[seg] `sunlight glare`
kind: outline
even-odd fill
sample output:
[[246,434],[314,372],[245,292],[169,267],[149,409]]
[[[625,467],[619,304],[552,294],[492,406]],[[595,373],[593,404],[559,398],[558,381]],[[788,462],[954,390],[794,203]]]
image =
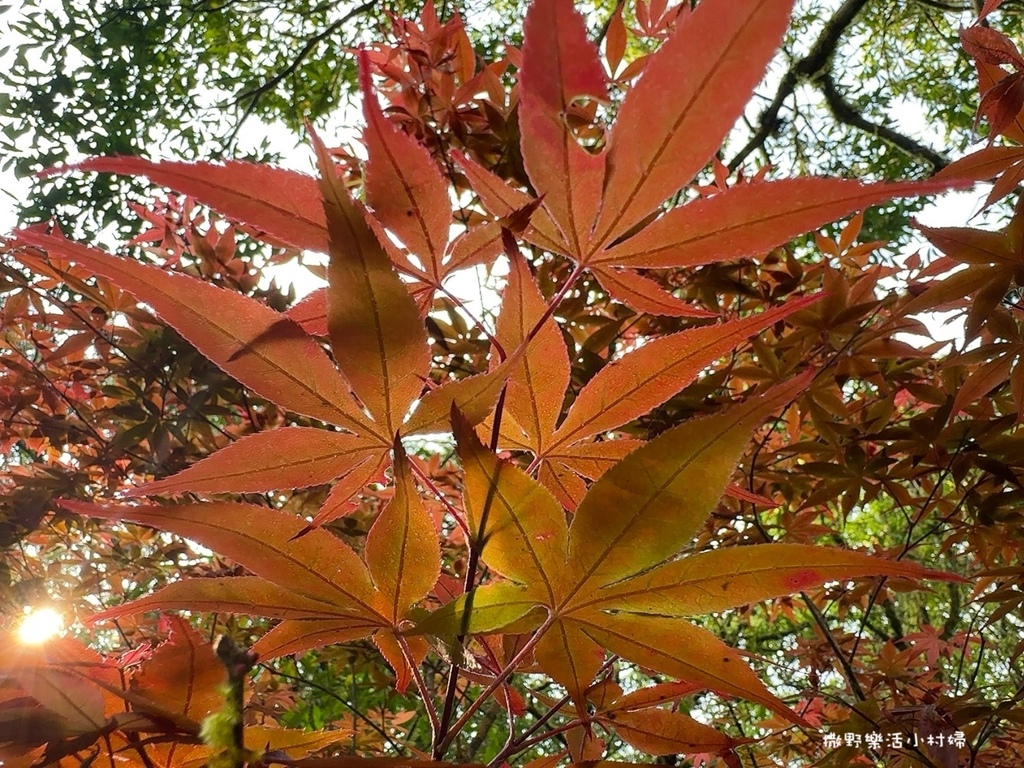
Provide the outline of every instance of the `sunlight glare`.
[[64,628],[64,622],[62,616],[55,610],[51,608],[39,608],[33,610],[25,615],[18,628],[18,639],[25,644],[40,644],[60,634]]

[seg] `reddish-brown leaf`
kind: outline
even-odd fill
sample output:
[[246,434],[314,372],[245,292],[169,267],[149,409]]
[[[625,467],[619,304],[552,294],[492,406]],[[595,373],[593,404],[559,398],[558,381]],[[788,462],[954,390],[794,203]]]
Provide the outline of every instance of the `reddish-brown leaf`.
[[797,236],[861,209],[896,197],[938,193],[952,186],[953,180],[867,184],[854,180],[819,178],[795,178],[740,185],[670,210],[638,233],[598,255],[594,262],[632,267],[666,267],[693,266],[760,254],[785,243]]
[[596,268],[592,271],[602,286],[612,297],[641,312],[662,316],[707,318],[718,317],[716,313],[695,307],[674,296],[654,281],[634,271],[609,268]]
[[327,252],[327,227],[316,179],[305,174],[265,165],[234,160],[221,164],[160,161],[156,162],[134,157],[102,157],[90,159],[52,172],[62,172],[75,170],[146,176],[155,183],[190,197],[228,217],[248,224],[296,248]]
[[[983,102],[985,97],[997,83],[1007,77],[1007,72],[1000,66],[983,62],[975,59],[979,82],[979,89]],[[1009,123],[1002,127],[1001,134],[1019,143],[1024,143],[1024,119],[1019,112]],[[978,119],[985,114],[979,107]],[[996,133],[992,133],[993,138]]]
[[295,322],[307,333],[313,336],[324,336],[328,335],[327,322],[327,288],[321,288],[311,293],[287,311],[285,315]]
[[132,690],[142,694],[164,707],[198,722],[223,706],[224,696],[221,690],[227,678],[224,665],[213,650],[184,619],[174,616],[167,616],[171,630],[166,640],[158,646],[144,663],[132,682]]
[[62,505],[79,514],[115,521],[128,520],[186,537],[241,564],[255,575],[302,595],[369,616],[377,615],[372,606],[374,591],[366,567],[351,549],[336,537],[324,530],[314,530],[299,538],[295,538],[306,528],[303,520],[285,512],[249,504],[216,502],[167,506],[145,505],[133,506],[65,501]]
[[994,232],[964,227],[934,228],[918,225],[918,227],[933,244],[949,257],[961,263],[979,265],[998,264],[1010,266],[1018,266],[1024,263],[1024,256],[1014,250],[1013,245],[1003,231]]
[[[526,208],[534,202],[530,195],[514,187],[464,154],[456,151],[452,153],[453,158],[459,165],[486,209],[493,215],[499,218],[509,217],[518,211]],[[562,254],[567,250],[557,226],[543,207],[534,210],[530,220],[530,225],[524,234],[527,239],[548,250]]]
[[314,619],[284,620],[266,634],[252,647],[252,651],[265,661],[287,655],[297,654],[327,645],[343,643],[364,638],[380,628],[380,623],[365,619]]
[[535,647],[534,655],[536,660],[544,672],[565,688],[575,703],[585,711],[586,691],[605,660],[605,647],[586,633],[580,624],[572,620],[557,620],[542,637]]
[[352,200],[322,142],[311,132],[318,159],[324,203],[330,234],[330,249],[328,303],[328,327],[335,356],[352,388],[382,426],[388,436],[396,434],[411,405],[423,388],[431,363],[425,328],[418,309],[374,234],[364,220],[361,205]]
[[386,451],[381,451],[374,459],[357,465],[349,472],[337,478],[326,499],[310,523],[311,528],[318,527],[348,514],[356,507],[353,497],[368,484],[374,482],[384,483],[383,475],[388,459]]
[[[534,453],[541,453],[545,442],[554,433],[570,378],[570,362],[563,337],[553,317],[548,315],[509,376],[504,406],[530,439],[529,444]],[[526,343],[538,322],[545,316],[547,306],[524,259],[518,255],[512,259],[495,335],[508,354]]]
[[348,616],[351,612],[332,604],[305,597],[291,589],[258,577],[237,576],[220,578],[195,578],[174,582],[148,596],[112,607],[91,616],[90,623],[111,620],[122,616],[151,611],[197,611],[209,613],[232,613],[280,619],[307,618],[338,618],[340,614]]
[[952,408],[951,415],[956,415],[981,400],[997,387],[1001,386],[1008,381],[1015,354],[1003,354],[973,370],[964,383],[958,390]]
[[586,493],[587,487],[583,479],[566,464],[557,459],[543,461],[540,466],[537,479],[543,485],[550,490],[562,505],[570,511],[574,511],[582,500]]
[[738,653],[709,632],[680,619],[646,615],[603,613],[594,611],[577,618],[586,633],[602,646],[628,660],[670,676],[706,687],[716,692],[741,698],[759,703],[791,722],[802,723],[801,718],[770,692]]
[[551,447],[567,445],[615,428],[636,418],[665,402],[693,381],[699,373],[716,360],[732,351],[748,337],[816,301],[821,297],[803,297],[758,315],[717,325],[684,331],[652,341],[602,369],[582,390],[554,437]]
[[[6,653],[0,660],[0,674],[6,680],[14,680],[22,690],[59,719],[61,731],[70,734],[86,734],[100,730],[105,720],[104,696],[98,688],[83,681],[79,675],[60,668],[60,664],[53,664],[43,649],[30,649]],[[0,634],[0,638],[8,648],[18,648],[19,642],[16,638]]]
[[1024,59],[1017,47],[1006,35],[991,27],[979,25],[973,25],[960,29],[960,39],[965,51],[972,57],[984,63],[993,65],[1010,64],[1019,69],[1024,69]]
[[624,98],[609,141],[604,201],[596,228],[595,244],[609,243],[628,231],[692,179],[718,149],[724,136],[743,112],[753,90],[760,81],[787,28],[792,0],[731,0],[727,3],[706,3],[677,22],[675,33],[652,55],[638,83]]
[[447,431],[450,426],[451,409],[453,405],[461,412],[468,422],[475,425],[485,420],[494,408],[499,396],[509,377],[515,369],[528,347],[521,347],[503,362],[490,371],[447,383],[425,394],[417,404],[415,410],[402,430],[402,435],[408,435]]
[[449,274],[458,270],[478,265],[491,263],[502,251],[501,230],[500,224],[496,222],[487,222],[472,227],[455,238],[450,249],[450,255],[443,265],[443,271],[445,275]]
[[607,63],[609,72],[613,77],[617,72],[626,52],[627,38],[626,29],[623,19],[623,4],[618,4],[609,20],[605,40],[605,59]]
[[383,451],[376,439],[306,427],[283,427],[244,437],[169,478],[148,483],[128,491],[127,496],[174,495],[189,492],[202,494],[219,493],[259,493],[275,490],[303,488],[328,482],[351,473],[369,461],[376,461]]
[[617,734],[629,745],[649,755],[664,755],[684,753],[702,753],[717,752],[733,746],[734,742],[730,737],[681,713],[658,709],[639,712],[616,712],[599,718],[612,726]]
[[970,154],[951,163],[936,174],[934,179],[962,179],[974,181],[978,181],[990,179],[1024,160],[1024,147],[1010,146],[987,146],[976,152]]
[[600,202],[604,177],[604,154],[591,154],[577,142],[567,123],[567,116],[574,101],[584,97],[607,101],[606,78],[596,49],[590,41],[582,18],[574,8],[572,0],[549,0],[531,4],[524,26],[523,66],[520,75],[521,99],[519,113],[524,164],[536,191],[544,200],[543,205],[557,224],[573,256],[580,261],[585,254]]
[[22,230],[16,234],[20,242],[42,248],[61,258],[66,258],[106,278],[155,310],[157,314],[223,370],[260,395],[292,411],[338,425],[362,434],[374,434],[376,429],[354,401],[343,378],[317,343],[291,321],[257,301],[179,273],[168,272],[32,230]]
[[365,175],[366,200],[381,224],[396,235],[413,253],[421,258],[433,280],[439,283],[441,278],[441,263],[447,244],[452,211],[447,182],[428,151],[414,138],[400,130],[383,115],[371,86],[369,66],[366,51],[360,52],[360,80],[366,124],[362,135],[368,154]]
[[368,533],[365,546],[365,557],[370,574],[381,597],[381,613],[389,616],[396,625],[403,619],[410,608],[429,594],[436,582],[440,571],[440,547],[436,527],[421,503],[416,486],[412,478],[409,463],[400,443],[396,441],[394,464],[394,496],[382,511]]

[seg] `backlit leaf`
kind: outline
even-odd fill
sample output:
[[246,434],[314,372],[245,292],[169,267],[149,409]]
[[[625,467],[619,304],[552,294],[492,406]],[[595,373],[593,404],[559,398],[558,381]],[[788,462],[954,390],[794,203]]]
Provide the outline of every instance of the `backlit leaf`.
[[382,511],[368,533],[365,548],[365,559],[376,588],[381,593],[383,610],[397,624],[411,607],[425,597],[433,588],[439,575],[440,553],[437,531],[433,522],[421,503],[409,464],[400,442],[396,442],[394,465],[394,496]]
[[224,697],[221,689],[227,678],[224,665],[217,657],[212,647],[184,620],[179,617],[170,616],[165,619],[170,623],[171,630],[166,640],[155,648],[152,654],[141,666],[139,673],[133,678],[132,689],[159,703],[163,707],[184,715],[197,722],[222,706]]
[[302,328],[306,333],[316,336],[324,336],[328,335],[327,322],[327,288],[321,288],[312,292],[288,310],[285,314]]
[[74,170],[146,176],[155,183],[191,197],[225,216],[251,225],[296,248],[327,252],[327,227],[316,179],[305,174],[265,165],[233,160],[221,164],[160,161],[155,162],[136,157],[99,157],[57,169],[61,173]]
[[[462,152],[454,151],[451,155],[466,175],[475,191],[488,211],[493,215],[500,218],[508,217],[520,210],[529,207],[533,200],[530,195],[511,186],[505,181],[483,167]],[[567,247],[562,241],[562,237],[557,226],[542,206],[534,210],[530,220],[531,225],[526,231],[525,235],[528,240],[555,252],[564,252]]]
[[867,185],[855,180],[820,178],[796,178],[744,184],[670,210],[638,233],[602,253],[594,262],[634,267],[666,267],[693,266],[760,254],[785,243],[797,236],[861,209],[898,197],[937,193],[948,189],[950,182],[910,182]]
[[572,620],[557,620],[538,642],[534,652],[535,658],[543,671],[566,689],[578,706],[585,706],[585,691],[599,671],[605,659],[605,646],[584,631],[585,627]]
[[315,341],[293,323],[265,305],[233,291],[229,291],[180,273],[169,272],[32,230],[22,230],[16,235],[21,242],[39,247],[103,276],[155,310],[158,315],[219,367],[258,394],[292,411],[344,427],[358,433],[373,434],[374,428],[351,397],[344,379]]
[[614,605],[617,610],[673,616],[693,616],[711,613],[819,587],[829,582],[879,576],[921,579],[957,580],[956,576],[931,570],[910,562],[892,561],[853,551],[799,544],[772,543],[760,545],[724,548],[691,555],[625,581],[607,586],[591,594],[587,606]]
[[90,622],[105,621],[127,615],[150,611],[176,611],[180,610],[245,614],[281,619],[296,618],[336,618],[340,614],[352,613],[334,605],[306,597],[290,589],[258,577],[238,576],[219,578],[193,578],[171,583],[148,596],[106,609],[90,617]]
[[244,437],[169,478],[148,483],[130,490],[127,496],[172,495],[188,492],[204,494],[213,493],[254,493],[293,488],[303,488],[328,482],[353,471],[366,462],[377,459],[382,451],[378,441],[358,436],[305,427],[283,427]]
[[676,31],[650,58],[639,81],[625,96],[609,140],[604,201],[596,229],[596,243],[606,243],[620,236],[653,211],[697,174],[719,147],[724,136],[742,114],[755,86],[759,83],[787,28],[792,0],[732,0],[728,3],[701,4],[677,24]]
[[492,412],[508,378],[513,372],[526,348],[522,348],[492,370],[447,383],[425,394],[417,404],[415,410],[401,431],[403,435],[449,431],[452,406],[456,407],[470,424],[479,424]]
[[676,678],[704,686],[716,692],[760,703],[791,722],[801,722],[800,718],[766,688],[756,674],[742,659],[740,654],[709,632],[680,619],[632,614],[595,613],[575,617],[585,632],[602,646],[625,659]]
[[379,221],[405,244],[411,252],[421,258],[432,278],[439,283],[441,276],[441,263],[448,240],[448,231],[452,213],[447,182],[428,151],[412,137],[400,130],[385,117],[371,88],[369,63],[365,50],[360,55],[360,78],[366,127],[363,132],[363,141],[369,151],[365,174],[366,199]]
[[493,632],[520,620],[538,608],[538,592],[509,582],[495,581],[478,587],[471,592],[460,596],[418,623],[414,631],[415,634],[429,634],[445,637]]
[[356,612],[372,615],[373,588],[366,567],[349,547],[324,529],[313,530],[299,538],[294,538],[305,529],[304,520],[285,512],[249,504],[220,502],[166,506],[148,505],[133,506],[65,501],[62,505],[78,514],[116,521],[126,520],[149,526],[191,539],[241,564],[254,574],[299,594]]
[[758,315],[714,325],[683,331],[651,341],[605,367],[584,387],[555,435],[553,446],[563,446],[615,428],[640,416],[668,400],[693,381],[702,370],[734,349],[750,336],[816,301],[820,297],[804,297]]
[[[552,316],[548,316],[509,377],[504,406],[530,438],[530,447],[536,453],[542,453],[544,443],[554,432],[570,377],[570,362],[562,334]],[[547,306],[524,259],[518,256],[512,261],[495,334],[507,352],[516,350],[527,341],[531,332],[547,311]]]
[[464,497],[467,522],[480,548],[481,559],[496,572],[513,580],[528,584],[541,584],[549,599],[553,601],[560,588],[554,577],[564,569],[567,540],[567,531],[564,512],[556,500],[538,483],[517,467],[503,460],[483,446],[469,424],[456,412],[453,416],[453,426],[464,471]]
[[524,25],[525,40],[520,78],[521,98],[519,113],[524,164],[538,195],[544,198],[543,204],[561,230],[563,239],[579,259],[585,252],[600,201],[604,176],[604,156],[590,153],[578,144],[567,123],[570,106],[582,96],[607,101],[606,78],[595,47],[588,39],[583,19],[574,8],[572,0],[551,0],[531,4]]
[[734,743],[728,736],[681,713],[658,709],[639,712],[616,712],[601,718],[612,726],[617,734],[629,745],[649,755],[665,755],[683,753],[698,753],[717,752],[729,747]]
[[672,295],[651,279],[632,271],[607,268],[593,270],[601,286],[615,299],[638,311],[658,315],[673,317],[696,317],[701,318],[718,317],[715,313],[692,306]]
[[756,426],[770,414],[798,395],[811,379],[806,374],[716,415],[692,420],[670,430],[630,454],[596,481],[578,507],[569,532],[570,562],[583,583],[606,583],[630,576],[677,553],[688,543],[724,492],[731,475]]
[[396,433],[412,403],[422,390],[430,367],[430,358],[425,329],[416,304],[401,281],[376,237],[364,220],[361,205],[352,200],[322,142],[311,133],[317,154],[330,237],[328,308],[328,328],[335,357],[353,389],[390,436]]
[[286,655],[299,654],[309,650],[329,645],[343,643],[364,638],[380,628],[380,624],[368,620],[355,619],[303,619],[283,621],[266,634],[252,647],[252,651],[262,660],[266,661]]

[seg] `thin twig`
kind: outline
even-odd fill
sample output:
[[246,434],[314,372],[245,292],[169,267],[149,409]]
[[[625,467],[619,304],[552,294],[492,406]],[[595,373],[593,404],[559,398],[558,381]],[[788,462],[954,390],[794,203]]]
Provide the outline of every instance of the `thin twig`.
[[410,668],[416,686],[425,705],[431,728],[432,742],[436,742],[439,736],[439,720],[435,702],[426,685],[405,638],[400,636],[396,636],[397,642],[401,650],[406,663]]

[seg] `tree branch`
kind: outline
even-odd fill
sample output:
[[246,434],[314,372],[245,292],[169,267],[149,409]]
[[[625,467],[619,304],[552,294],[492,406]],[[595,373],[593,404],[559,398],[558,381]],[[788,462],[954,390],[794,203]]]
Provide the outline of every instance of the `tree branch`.
[[909,155],[922,159],[930,164],[936,172],[947,166],[949,161],[946,157],[919,142],[884,125],[873,123],[860,114],[855,107],[845,100],[837,88],[831,73],[823,73],[818,76],[816,83],[824,96],[831,112],[838,121],[879,138]]
[[269,92],[300,67],[302,63],[317,46],[341,27],[357,16],[370,11],[376,4],[376,0],[367,0],[308,39],[304,45],[289,64],[261,85],[246,91],[236,97],[233,104],[237,105],[246,100],[250,101],[227,141],[228,146],[233,142],[246,119],[253,113],[261,98]]
[[807,55],[792,64],[783,77],[771,103],[761,115],[757,129],[752,137],[728,164],[729,171],[735,171],[749,155],[759,148],[775,130],[780,112],[787,98],[792,95],[798,83],[804,80],[814,79],[828,69],[832,58],[842,36],[869,0],[845,0],[823,29]]

